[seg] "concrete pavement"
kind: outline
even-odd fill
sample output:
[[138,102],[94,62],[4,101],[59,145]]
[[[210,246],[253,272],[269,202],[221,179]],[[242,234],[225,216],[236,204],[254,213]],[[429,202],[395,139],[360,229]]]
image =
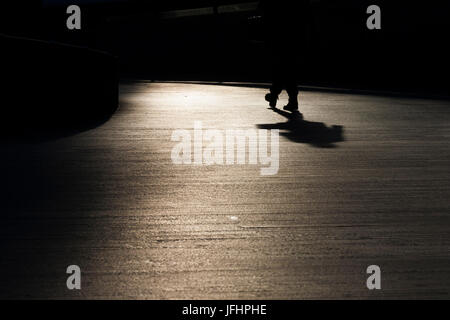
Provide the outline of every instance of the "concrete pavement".
[[[4,170],[0,232],[1,254],[0,298],[64,298],[221,299],[449,298],[450,286],[450,162],[450,101],[321,92],[302,92],[300,107],[305,119],[301,122],[267,108],[262,88],[170,83],[123,82],[120,88],[120,108],[108,122],[94,129],[69,136],[29,142],[4,143],[1,149],[1,160]],[[261,176],[259,165],[202,166],[174,165],[171,160],[172,134],[177,129],[193,130],[195,121],[201,121],[205,129],[280,129],[279,170],[275,176]],[[66,287],[66,267],[73,263],[82,269],[82,291],[69,291]],[[382,291],[369,291],[366,287],[366,268],[374,263],[382,269]],[[336,135],[332,125],[341,126],[342,134]],[[288,99],[283,95],[280,107]]]

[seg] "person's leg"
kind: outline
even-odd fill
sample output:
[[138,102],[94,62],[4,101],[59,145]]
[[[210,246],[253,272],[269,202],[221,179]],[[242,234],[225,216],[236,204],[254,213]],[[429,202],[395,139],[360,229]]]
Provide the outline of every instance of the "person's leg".
[[270,93],[266,94],[265,99],[269,104],[271,108],[275,108],[277,103],[278,97],[282,90],[282,86],[278,81],[274,80],[270,88]]
[[293,63],[286,66],[285,79],[285,86],[287,93],[289,97],[289,101],[288,103],[284,108],[285,110],[294,111],[298,110],[298,90],[296,78],[296,71],[295,64]]
[[297,74],[298,70],[297,63],[298,57],[301,53],[299,49],[299,41],[297,37],[295,25],[297,24],[292,21],[286,23],[285,29],[283,35],[285,46],[283,52],[284,59],[283,60],[283,71],[285,88],[289,97],[289,103],[284,107],[284,111],[285,110],[293,111],[298,110],[298,103],[297,98],[298,94],[297,81]]
[[276,96],[278,96],[282,91],[284,86],[283,85],[283,81],[280,79],[282,78],[275,78],[272,83],[271,87],[270,88],[270,93]]
[[272,84],[270,88],[270,93],[266,94],[265,98],[269,103],[270,107],[275,108],[278,98],[279,95],[282,91],[284,87],[283,74],[282,75],[283,71],[279,62],[280,61],[280,57],[278,55],[274,54],[272,56],[273,60],[272,61]]
[[288,94],[289,98],[289,103],[287,104],[298,109],[298,90],[296,81],[293,79],[289,79],[289,80],[286,86],[286,90]]

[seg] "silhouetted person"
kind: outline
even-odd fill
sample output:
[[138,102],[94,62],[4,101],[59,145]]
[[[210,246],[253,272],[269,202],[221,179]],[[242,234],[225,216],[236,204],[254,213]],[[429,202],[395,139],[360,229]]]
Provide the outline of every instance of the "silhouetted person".
[[269,92],[265,97],[271,107],[275,109],[279,94],[284,88],[287,92],[289,97],[289,102],[283,109],[294,112],[298,110],[298,100],[297,102],[298,91],[296,78],[297,68],[297,61],[302,54],[301,50],[305,47],[309,10],[309,0],[260,0],[260,7],[262,11],[264,21],[266,37],[266,45],[269,52],[272,71],[272,85]]

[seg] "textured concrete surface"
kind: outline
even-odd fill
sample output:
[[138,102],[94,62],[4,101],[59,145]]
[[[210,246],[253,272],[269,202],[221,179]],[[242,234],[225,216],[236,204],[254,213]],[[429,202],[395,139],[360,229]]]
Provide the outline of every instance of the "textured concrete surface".
[[[121,88],[121,107],[108,122],[94,129],[65,137],[1,144],[2,194],[0,233],[0,298],[64,298],[234,299],[389,298],[449,298],[450,286],[450,141],[450,107],[448,101],[319,92],[301,92],[301,109],[307,122],[300,122],[268,109],[263,98],[265,90],[260,88],[171,83],[122,83]],[[227,129],[248,129],[263,128],[280,130],[280,167],[277,175],[262,177],[259,165],[211,166],[174,165],[171,160],[171,134],[176,129],[193,130],[194,121],[202,121],[204,128]],[[373,264],[380,265],[382,272],[382,291],[369,291],[366,287],[366,267]],[[78,264],[82,271],[82,291],[66,290],[66,266]],[[343,126],[343,139],[337,138],[330,131],[333,125]]]

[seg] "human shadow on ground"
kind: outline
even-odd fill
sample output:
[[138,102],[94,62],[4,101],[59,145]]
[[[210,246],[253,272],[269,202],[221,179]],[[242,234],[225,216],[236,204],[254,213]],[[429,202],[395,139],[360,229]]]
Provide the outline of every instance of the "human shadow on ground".
[[280,130],[280,135],[285,137],[294,142],[309,144],[315,147],[324,148],[330,148],[337,147],[336,143],[344,141],[343,132],[343,126],[335,125],[328,127],[323,123],[304,120],[302,114],[298,112],[293,113],[284,111],[276,108],[268,108],[271,110],[287,118],[287,122],[264,124],[258,124],[257,127],[261,129],[267,129],[269,130],[276,129]]

